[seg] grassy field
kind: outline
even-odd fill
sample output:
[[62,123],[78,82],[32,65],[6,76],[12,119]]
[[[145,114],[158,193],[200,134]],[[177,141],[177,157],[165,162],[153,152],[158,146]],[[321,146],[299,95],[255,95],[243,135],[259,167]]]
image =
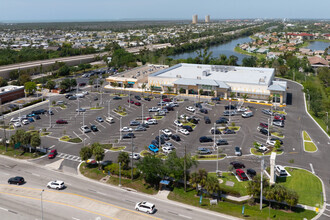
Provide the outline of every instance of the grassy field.
[[[217,155],[215,154],[211,154],[213,155],[198,155],[192,156],[197,160],[215,160],[217,159]],[[226,154],[219,154],[219,157],[218,155],[219,160],[225,158],[226,156]]]
[[[264,154],[259,151],[256,150],[258,149],[252,148],[251,149],[251,153],[255,155],[261,156],[266,155],[271,155],[272,151],[268,152],[265,154]],[[278,151],[273,151],[277,153],[275,154],[281,154],[284,152],[280,150]]]
[[[248,195],[247,193],[247,189],[248,181],[239,182],[236,178],[235,176],[230,173],[227,172],[222,174],[223,177],[221,178],[219,178],[223,180],[223,183],[220,184],[220,187],[225,190],[226,189],[237,192],[242,196]],[[225,185],[227,181],[235,182],[233,187]],[[214,175],[216,174],[214,173],[213,173]]]
[[311,141],[311,139],[306,131],[303,131],[303,137],[304,141]]
[[316,145],[312,142],[304,142],[304,147],[305,151],[311,152],[315,152],[317,149]]
[[11,157],[21,159],[30,159],[37,158],[46,154],[38,152],[36,153],[24,152],[23,150],[19,149],[14,149],[11,147],[7,147],[7,152],[4,145],[0,145],[0,154]]
[[286,168],[286,170],[290,173],[291,177],[283,178],[277,178],[277,183],[282,184],[288,188],[291,189],[295,190],[299,195],[299,201],[298,203],[316,207],[320,207],[323,203],[322,185],[320,181],[316,176],[309,172],[305,170],[292,168]]
[[262,58],[266,58],[266,54],[254,53],[250,53],[244,50],[243,50],[239,47],[235,47],[234,50],[236,52],[247,55],[252,56],[254,56],[258,58],[258,59]]
[[184,126],[189,126],[193,128],[191,129],[195,129],[196,125],[190,122],[182,122],[183,127]]
[[94,107],[90,108],[90,110],[100,110],[104,108],[105,107]]
[[71,138],[68,136],[63,136],[59,139],[62,141],[74,143],[80,143],[83,141],[81,139],[77,137],[75,138]]
[[311,219],[317,214],[312,211],[308,211],[301,209],[292,209],[296,212],[291,212],[283,210],[269,209],[267,204],[264,204],[261,212],[259,209],[259,205],[252,205],[252,206],[245,204],[245,209],[244,216],[242,216],[242,205],[230,203],[231,202],[219,202],[218,205],[210,205],[209,199],[203,198],[202,202],[203,203],[199,204],[199,196],[196,196],[196,192],[195,189],[188,189],[186,193],[185,193],[183,188],[174,188],[174,190],[169,194],[168,199],[176,201],[190,205],[214,211],[230,215],[245,219],[260,220],[268,219],[269,215],[273,219],[279,220],[286,219],[284,220],[302,219],[304,218]]

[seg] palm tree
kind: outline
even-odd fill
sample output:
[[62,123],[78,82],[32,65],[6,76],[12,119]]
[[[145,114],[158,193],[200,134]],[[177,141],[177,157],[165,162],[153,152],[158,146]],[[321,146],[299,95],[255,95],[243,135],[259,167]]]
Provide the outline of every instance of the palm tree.
[[207,191],[211,194],[217,193],[217,195],[220,190],[220,185],[217,177],[213,176],[208,176],[207,179],[205,187]]
[[200,101],[200,96],[203,92],[203,89],[200,89],[199,92],[199,103]]
[[141,96],[143,94],[143,90],[144,92],[146,88],[146,83],[143,83],[141,87],[142,89]]
[[235,93],[233,92],[230,93],[230,98],[233,99],[235,97]]
[[269,210],[271,207],[271,200],[274,200],[275,198],[275,193],[277,192],[275,192],[273,187],[268,187],[267,189],[266,187],[265,194],[265,198],[268,200],[269,204]]
[[153,85],[150,86],[151,94],[151,96],[154,89],[155,91],[155,86]]
[[185,91],[185,89],[181,88],[179,89],[179,93],[184,93]]
[[241,97],[244,99],[245,102],[247,98],[249,98],[247,94],[245,94]]

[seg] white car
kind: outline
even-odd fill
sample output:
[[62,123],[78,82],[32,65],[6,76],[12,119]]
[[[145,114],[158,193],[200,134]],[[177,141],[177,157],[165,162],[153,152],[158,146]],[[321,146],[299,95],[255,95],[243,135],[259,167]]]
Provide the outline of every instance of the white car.
[[132,132],[132,128],[126,127],[124,127],[120,130],[123,132]]
[[142,211],[147,213],[150,214],[154,213],[156,209],[155,210],[155,205],[151,203],[144,201],[142,202],[140,202],[136,204],[135,209],[138,211]]
[[92,132],[91,131],[91,130],[87,125],[83,125],[81,128],[84,133]]
[[163,145],[166,147],[169,147],[174,148],[173,144],[169,142],[167,142]]
[[184,125],[178,120],[176,120],[175,119],[174,124],[180,127]]
[[284,123],[279,121],[273,121],[273,125],[281,127],[284,127]]
[[169,154],[167,153],[171,153],[173,150],[173,148],[172,147],[163,146],[162,149],[163,152]]
[[156,107],[151,107],[153,108],[149,108],[149,112],[156,112],[160,111],[160,108]]
[[276,142],[277,141],[273,140],[267,139],[266,144],[268,144],[274,146]]
[[237,109],[237,112],[244,112],[249,110],[250,109],[243,107],[241,107]]
[[15,122],[14,125],[16,127],[21,127],[21,123],[19,122]]
[[195,108],[191,107],[193,106],[189,106],[185,108],[187,109],[185,110],[187,110],[191,112],[195,112]]
[[111,117],[106,117],[106,121],[109,123],[113,123],[114,121],[115,120]]
[[22,122],[23,125],[25,125],[29,124],[29,121],[26,119],[25,118]]
[[148,125],[155,124],[157,124],[158,123],[156,119],[150,119],[146,122],[148,122]]
[[56,181],[52,181],[47,184],[47,188],[52,189],[60,190],[61,189],[65,188],[64,182],[59,180],[54,180]]
[[179,133],[180,132],[186,135],[189,135],[190,132],[186,129],[179,129]]
[[266,146],[262,145],[261,146],[260,145],[258,149],[264,152],[268,151],[268,148]]
[[87,95],[89,94],[88,91],[83,91],[82,94]]
[[168,136],[171,136],[172,134],[172,132],[168,129],[164,129],[163,128],[162,133]]
[[19,122],[21,120],[17,117],[13,117],[15,118],[11,118],[10,122]]
[[129,155],[129,157],[134,159],[135,160],[139,160],[140,159],[140,155],[137,153],[133,153],[133,157],[131,152]]

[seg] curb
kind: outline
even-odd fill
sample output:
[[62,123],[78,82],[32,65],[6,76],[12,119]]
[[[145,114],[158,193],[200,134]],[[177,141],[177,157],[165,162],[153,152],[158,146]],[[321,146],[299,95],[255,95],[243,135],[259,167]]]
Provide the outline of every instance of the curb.
[[[314,140],[308,141],[304,140],[304,133],[303,135],[304,129],[302,132],[303,146],[303,148],[304,152],[309,153],[314,153],[318,151],[318,147],[317,146],[313,141]],[[310,142],[314,144],[316,148],[316,150],[314,151],[306,151],[305,148],[305,142]],[[305,131],[308,136],[310,137],[310,135],[306,132],[308,131]]]

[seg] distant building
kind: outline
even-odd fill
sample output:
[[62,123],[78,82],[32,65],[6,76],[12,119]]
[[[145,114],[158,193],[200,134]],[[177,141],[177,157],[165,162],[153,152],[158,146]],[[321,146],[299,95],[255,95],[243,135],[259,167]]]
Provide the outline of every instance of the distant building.
[[210,15],[206,15],[205,18],[205,23],[209,23],[210,21]]
[[192,24],[197,24],[198,19],[198,15],[196,13],[194,16],[193,14],[192,20]]
[[4,103],[8,102],[21,98],[25,96],[24,90],[24,86],[16,86],[8,85],[10,86],[0,87],[0,103],[1,105]]
[[324,67],[329,67],[329,65],[327,61],[321,57],[315,56],[313,57],[309,57],[308,59],[310,63],[313,68]]

